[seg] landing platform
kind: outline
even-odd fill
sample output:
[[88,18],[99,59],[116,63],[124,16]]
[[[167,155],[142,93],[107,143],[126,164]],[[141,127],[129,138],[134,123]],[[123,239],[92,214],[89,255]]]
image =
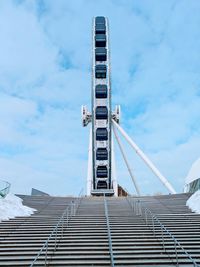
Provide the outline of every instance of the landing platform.
[[91,193],[93,196],[101,196],[105,195],[106,196],[113,196],[114,194],[114,190],[112,189],[101,189],[103,190],[97,189],[99,190],[92,190]]

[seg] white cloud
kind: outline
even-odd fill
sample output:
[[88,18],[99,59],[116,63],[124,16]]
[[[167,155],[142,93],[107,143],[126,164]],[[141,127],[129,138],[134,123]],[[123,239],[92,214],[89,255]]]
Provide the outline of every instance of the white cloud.
[[30,84],[31,84],[40,77],[46,74],[50,75],[52,71],[54,71],[56,66],[54,62],[56,59],[57,50],[43,32],[36,17],[31,12],[27,12],[22,6],[15,6],[10,3],[12,2],[7,1],[0,10],[0,26],[1,38],[0,61],[0,69],[1,89],[11,92],[19,93],[21,88],[25,88]]

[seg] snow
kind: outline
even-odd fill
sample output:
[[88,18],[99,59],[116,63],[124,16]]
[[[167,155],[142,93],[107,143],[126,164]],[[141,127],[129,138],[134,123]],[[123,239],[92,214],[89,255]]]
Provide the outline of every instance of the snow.
[[199,178],[200,178],[200,158],[196,160],[193,164],[186,178],[185,183],[188,185],[189,184],[195,180]]
[[200,190],[197,191],[188,199],[186,204],[192,211],[197,213],[200,214]]
[[8,220],[10,218],[14,218],[17,216],[29,216],[34,213],[35,209],[25,206],[22,203],[22,199],[12,194],[8,194],[5,198],[0,198],[0,221],[4,220]]

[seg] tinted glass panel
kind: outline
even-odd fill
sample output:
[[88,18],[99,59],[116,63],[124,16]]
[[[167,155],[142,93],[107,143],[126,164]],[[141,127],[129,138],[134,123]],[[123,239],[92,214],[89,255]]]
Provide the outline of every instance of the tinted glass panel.
[[107,182],[105,181],[98,181],[97,185],[97,189],[107,189]]
[[189,184],[189,192],[192,193],[197,192],[195,191],[200,190],[200,178],[199,178],[195,180]]
[[95,51],[95,57],[96,61],[106,61],[107,59],[107,50],[105,48],[101,47],[100,48],[96,48]]
[[105,17],[101,16],[97,16],[95,19],[95,24],[105,24]]
[[103,24],[98,24],[95,26],[95,30],[96,34],[105,34],[106,32],[106,26]]
[[96,65],[95,72],[95,77],[98,78],[106,78],[106,65]]
[[108,132],[106,128],[97,128],[96,133],[96,140],[99,141],[104,141],[108,140]]
[[107,98],[107,85],[96,85],[95,91],[96,93],[96,98]]
[[107,168],[106,166],[98,166],[97,169],[97,177],[100,178],[107,178],[108,173]]
[[104,119],[104,120],[108,118],[108,111],[106,106],[98,106],[96,109],[96,119]]
[[95,22],[95,28],[96,34],[105,34],[106,30],[105,17],[96,17]]
[[106,148],[98,148],[96,151],[96,159],[99,160],[107,160],[108,158],[108,152]]
[[104,34],[96,34],[95,39],[95,46],[98,47],[105,47],[106,45],[106,35]]

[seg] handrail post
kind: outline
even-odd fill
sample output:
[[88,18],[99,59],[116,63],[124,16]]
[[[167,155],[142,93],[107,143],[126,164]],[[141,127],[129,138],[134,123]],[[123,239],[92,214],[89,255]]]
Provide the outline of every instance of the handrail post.
[[153,232],[155,236],[154,222],[154,219],[152,215],[152,222]]
[[70,216],[72,216],[72,204],[70,202]]
[[108,239],[109,243],[109,249],[111,262],[111,266],[113,267],[115,266],[114,263],[113,251],[112,246],[112,242],[110,230],[110,226],[108,212],[107,202],[105,197],[105,193],[104,196],[104,204],[105,214],[107,226]]
[[131,210],[133,210],[133,202],[131,198],[130,199],[128,198],[130,197],[126,197],[129,199],[130,206],[131,206]]
[[55,234],[55,240],[54,247],[54,251],[56,251],[57,241],[57,237],[58,227]]
[[48,246],[48,240],[47,243],[45,254],[45,267],[46,267],[47,260],[47,256]]
[[75,214],[75,204],[73,200],[72,205],[72,216],[76,215]]
[[137,216],[137,202],[135,200],[135,213]]
[[148,224],[147,221],[147,211],[145,207],[145,216],[146,226]]
[[139,213],[140,217],[142,215],[141,204],[140,200],[138,200]]
[[162,242],[163,248],[165,251],[165,247],[163,235],[163,227],[161,227],[162,233]]
[[67,227],[68,225],[69,213],[69,208],[68,206],[67,213]]
[[139,201],[137,199],[136,203],[137,209],[137,215],[139,215]]
[[174,238],[174,244],[176,257],[176,265],[179,266],[178,258],[177,251],[176,242]]
[[65,218],[65,216],[64,214],[62,221],[62,239],[63,237],[63,226]]

